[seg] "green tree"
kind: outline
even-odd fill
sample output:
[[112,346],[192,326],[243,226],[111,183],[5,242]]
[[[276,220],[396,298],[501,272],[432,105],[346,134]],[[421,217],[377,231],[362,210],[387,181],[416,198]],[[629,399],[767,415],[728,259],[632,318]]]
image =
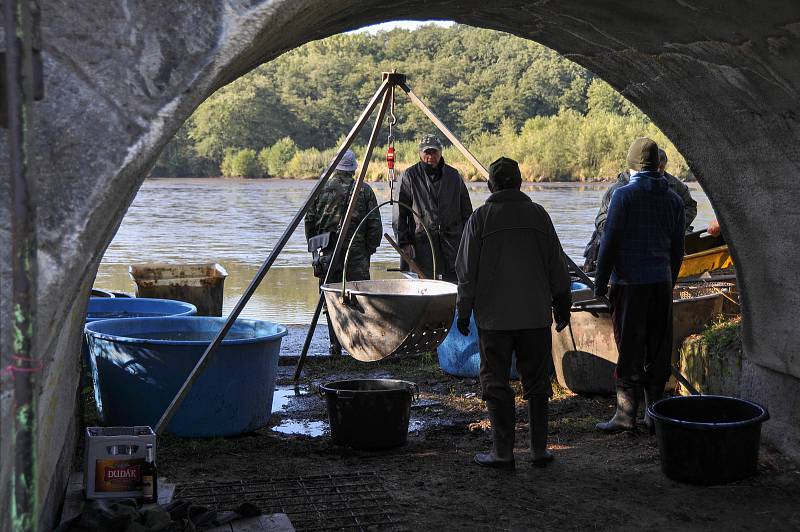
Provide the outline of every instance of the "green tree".
[[276,177],[288,177],[287,166],[297,151],[297,146],[293,140],[288,137],[284,137],[276,142],[271,146],[260,151],[258,158],[260,166],[264,175]]
[[256,152],[252,149],[243,149],[239,150],[231,149],[227,149],[221,164],[221,168],[223,176],[228,177],[243,177],[254,178],[263,176]]

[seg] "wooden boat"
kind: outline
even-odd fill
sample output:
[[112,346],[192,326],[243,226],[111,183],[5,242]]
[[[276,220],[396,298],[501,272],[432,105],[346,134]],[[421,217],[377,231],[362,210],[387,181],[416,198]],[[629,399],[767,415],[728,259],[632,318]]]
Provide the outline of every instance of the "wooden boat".
[[[560,385],[576,393],[587,394],[613,394],[615,389],[614,371],[618,357],[608,306],[595,302],[574,305],[570,327],[557,334],[553,328],[553,360],[557,379]],[[686,337],[700,331],[716,316],[723,312],[723,304],[731,288],[731,283],[680,283],[673,292],[673,362],[677,362],[679,349]]]

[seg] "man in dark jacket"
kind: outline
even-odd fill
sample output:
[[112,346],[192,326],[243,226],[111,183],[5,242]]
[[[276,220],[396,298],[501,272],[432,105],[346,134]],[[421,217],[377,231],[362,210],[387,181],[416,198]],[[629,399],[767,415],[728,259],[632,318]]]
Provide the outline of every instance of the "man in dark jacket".
[[658,147],[651,139],[639,138],[630,147],[627,158],[631,173],[630,183],[618,189],[612,196],[598,257],[595,292],[597,296],[605,295],[611,282],[610,298],[614,331],[619,355],[616,371],[617,408],[612,420],[596,425],[599,430],[610,433],[634,429],[638,404],[638,388],[643,387],[647,405],[662,396],[669,373],[672,343],[672,293],[683,258],[685,217],[683,201],[669,186],[664,176],[659,173]]
[[430,243],[421,224],[426,225],[431,234],[435,257],[437,278],[456,283],[455,264],[457,251],[464,225],[472,212],[472,207],[468,192],[462,178],[456,169],[446,164],[443,158],[441,141],[433,135],[425,135],[419,145],[420,162],[406,169],[401,175],[398,201],[410,207],[420,215],[421,219],[401,205],[395,205],[393,212],[393,226],[398,243],[410,257],[414,259],[428,278],[433,276],[433,258]]
[[[357,162],[354,153],[349,150],[343,156],[334,173],[307,211],[305,218],[305,231],[306,239],[328,232],[339,232],[345,212],[355,185],[354,173],[357,168]],[[370,216],[353,241],[347,264],[347,281],[353,281],[369,279],[370,258],[380,244],[382,236],[382,226],[380,212],[376,210]],[[331,266],[331,273],[328,277],[328,283],[341,282],[346,248],[358,225],[377,204],[376,196],[368,183],[363,183],[341,252],[336,263]],[[330,355],[341,355],[341,345],[334,332],[328,316],[328,328],[330,340]],[[324,278],[318,279],[321,286]],[[335,240],[330,246],[335,246]]]
[[475,454],[475,462],[483,466],[514,469],[515,410],[514,393],[508,382],[513,352],[517,357],[517,364],[530,414],[530,446],[534,466],[543,467],[554,458],[547,448],[548,399],[552,392],[549,376],[551,353],[551,326],[554,309],[559,330],[568,324],[571,302],[570,279],[561,245],[548,213],[520,190],[521,176],[517,162],[501,157],[490,166],[489,187],[492,193],[484,205],[475,211],[468,221],[460,243],[456,267],[458,276],[457,325],[461,334],[468,335],[470,314],[474,311],[478,328],[481,359],[480,380],[492,427],[493,445],[491,452]]
[[[616,182],[604,193],[595,221],[595,229],[584,251],[585,262],[583,267],[584,271],[590,272],[596,269],[597,256],[605,225],[609,205],[614,191],[628,184],[630,180],[630,172],[626,171],[618,174]],[[667,154],[663,149],[659,149],[659,173],[666,178],[669,188],[678,194],[683,201],[685,213],[685,231],[691,231],[691,226],[697,214],[697,202],[692,198],[689,188],[681,180],[665,171],[668,160]]]

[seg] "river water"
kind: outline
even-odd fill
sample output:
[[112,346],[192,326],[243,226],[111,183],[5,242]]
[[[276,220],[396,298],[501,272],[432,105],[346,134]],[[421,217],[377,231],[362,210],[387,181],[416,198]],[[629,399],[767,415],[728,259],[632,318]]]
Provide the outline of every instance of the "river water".
[[[210,178],[147,179],[143,184],[102,260],[95,283],[96,287],[133,293],[135,288],[127,270],[129,264],[148,262],[182,263],[197,262],[217,262],[224,266],[229,275],[225,282],[224,313],[230,311],[313,187],[314,182],[309,180],[245,180]],[[291,324],[309,324],[317,299],[317,282],[312,273],[301,222],[261,285],[243,312],[243,316]],[[565,250],[577,263],[582,264],[582,251],[592,232],[594,219],[601,197],[610,183],[587,184],[565,183],[524,184],[523,190],[548,210]],[[400,275],[386,270],[397,266],[397,255],[385,240],[372,260],[372,278],[392,278]],[[697,183],[689,183],[693,196],[698,202],[698,216],[693,225],[697,228],[704,227],[715,217],[709,202]],[[483,204],[489,193],[485,183],[470,183],[468,186],[474,209]],[[390,198],[387,183],[373,183],[379,203]],[[390,209],[388,205],[381,210],[385,233],[392,234]]]

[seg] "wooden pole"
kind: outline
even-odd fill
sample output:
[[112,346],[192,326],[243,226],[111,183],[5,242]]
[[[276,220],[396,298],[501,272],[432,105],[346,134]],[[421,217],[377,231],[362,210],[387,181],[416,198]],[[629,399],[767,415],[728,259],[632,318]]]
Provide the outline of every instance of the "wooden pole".
[[339,148],[336,155],[284,232],[241,297],[216,336],[201,357],[156,425],[155,432],[160,435],[166,428],[174,414],[197,379],[211,360],[214,353],[257,288],[298,225],[312,202],[321,191],[346,151],[351,145],[382,97],[383,99],[390,84],[388,80],[384,80],[368,104]]
[[408,265],[412,272],[416,273],[420,279],[426,279],[426,277],[422,271],[416,263],[396,242],[387,232],[384,235],[385,238],[401,257]]

